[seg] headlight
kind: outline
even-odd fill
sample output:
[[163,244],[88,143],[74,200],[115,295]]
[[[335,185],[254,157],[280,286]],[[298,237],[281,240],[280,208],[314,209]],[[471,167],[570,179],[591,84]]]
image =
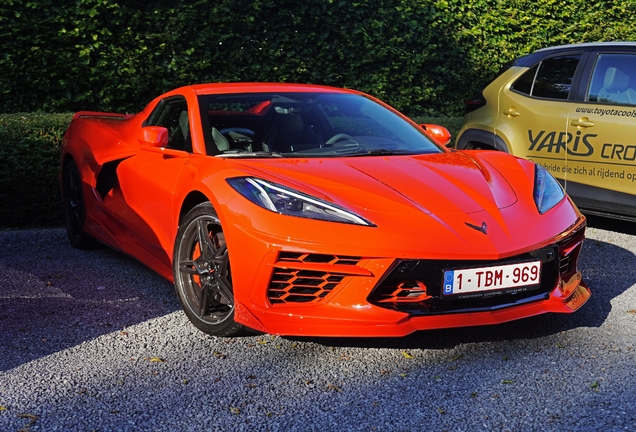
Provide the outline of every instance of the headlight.
[[557,204],[565,197],[565,193],[563,189],[556,179],[544,168],[536,163],[535,166],[535,171],[534,190],[533,194],[535,203],[540,214],[543,214],[552,208]]
[[227,179],[227,182],[238,192],[243,196],[254,203],[270,211],[285,215],[321,220],[369,226],[375,226],[374,224],[355,214],[343,208],[281,185],[253,177],[238,177]]

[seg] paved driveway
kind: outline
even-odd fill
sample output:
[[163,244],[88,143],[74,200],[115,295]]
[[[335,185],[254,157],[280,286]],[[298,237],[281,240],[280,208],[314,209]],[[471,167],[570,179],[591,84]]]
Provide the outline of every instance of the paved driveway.
[[350,430],[515,431],[538,430],[636,430],[636,226],[599,220],[589,230],[580,265],[594,295],[581,311],[571,315],[546,315],[498,326],[421,332],[399,339],[325,339],[287,338],[264,335],[227,339],[206,336],[189,324],[179,307],[171,285],[130,258],[104,248],[85,252],[71,249],[61,229],[0,231],[0,431],[56,431]]

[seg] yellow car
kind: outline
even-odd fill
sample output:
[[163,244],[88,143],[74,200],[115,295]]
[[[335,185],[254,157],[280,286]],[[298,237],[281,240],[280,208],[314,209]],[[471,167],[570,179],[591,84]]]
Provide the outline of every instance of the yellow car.
[[608,42],[570,45],[547,48],[519,58],[509,64],[480,94],[466,102],[464,123],[458,135],[456,145],[457,149],[495,149],[533,160],[544,167],[558,179],[583,212],[636,221],[636,42]]

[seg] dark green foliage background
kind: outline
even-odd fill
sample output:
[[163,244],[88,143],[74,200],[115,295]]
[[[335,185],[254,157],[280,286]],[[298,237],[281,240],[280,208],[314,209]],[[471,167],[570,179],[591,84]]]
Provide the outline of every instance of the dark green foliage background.
[[225,81],[264,81],[305,82],[353,88],[373,94],[411,116],[444,116],[434,121],[457,132],[463,99],[478,91],[505,62],[539,48],[559,44],[608,40],[636,40],[636,3],[631,0],[584,2],[573,0],[303,0],[157,0],[150,2],[103,0],[0,0],[0,113],[41,113],[0,115],[0,227],[60,224],[61,208],[57,181],[60,139],[70,119],[70,114],[42,114],[90,110],[136,112],[160,93],[190,83]]
[[72,116],[68,114],[0,114],[0,227],[12,227],[58,225],[62,222],[61,201],[57,178],[60,161],[60,148],[62,136]]
[[0,112],[65,112],[83,109],[136,112],[158,94],[184,84],[213,81],[278,81],[315,83],[354,88],[371,93],[410,115],[459,115],[462,99],[474,92],[506,61],[544,46],[586,41],[632,39],[636,36],[634,21],[636,6],[632,0],[585,2],[573,0],[390,0],[357,1],[353,0],[157,0],[150,2],[106,0],[3,0],[0,5]]

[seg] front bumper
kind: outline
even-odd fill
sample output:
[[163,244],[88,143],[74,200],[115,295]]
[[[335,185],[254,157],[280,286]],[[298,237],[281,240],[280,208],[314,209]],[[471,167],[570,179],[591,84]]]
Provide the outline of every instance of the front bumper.
[[[525,291],[512,292],[481,299],[446,300],[441,297],[441,268],[466,265],[466,260],[419,260],[396,258],[370,258],[363,256],[326,254],[318,251],[306,252],[290,251],[283,245],[267,244],[268,249],[252,280],[235,284],[237,302],[234,318],[249,327],[269,334],[308,336],[348,336],[365,337],[402,336],[420,330],[496,324],[550,312],[571,313],[580,308],[591,295],[576,266],[584,237],[585,220],[582,216],[576,224],[557,237],[548,240],[528,251],[501,259],[482,261],[482,265],[504,264],[530,256],[541,259],[544,264],[541,285]],[[408,271],[419,266],[430,269],[426,271]],[[242,291],[239,287],[250,285]]]

